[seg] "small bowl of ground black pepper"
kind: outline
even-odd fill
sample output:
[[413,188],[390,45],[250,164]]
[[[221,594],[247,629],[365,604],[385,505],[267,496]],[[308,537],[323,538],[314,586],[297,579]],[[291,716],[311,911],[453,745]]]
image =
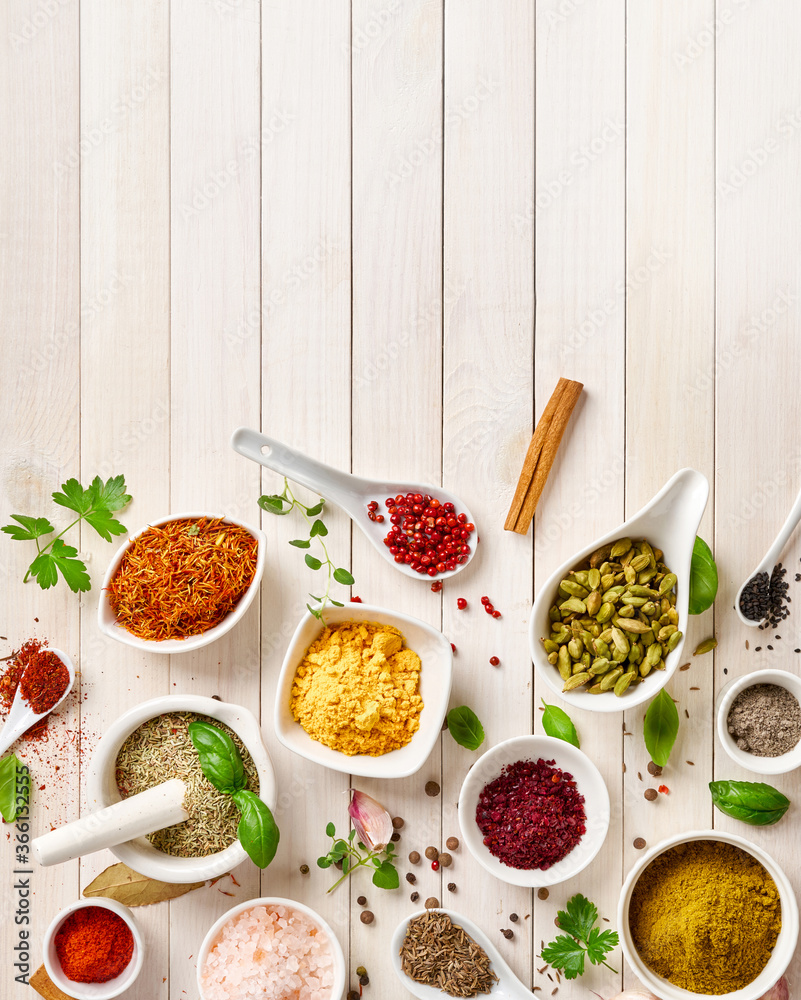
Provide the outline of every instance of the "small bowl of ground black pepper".
[[721,744],[732,760],[754,773],[771,775],[787,773],[801,766],[801,678],[786,671],[768,669],[751,673],[730,683],[719,695],[716,711],[717,730]]
[[530,735],[508,739],[489,750],[473,765],[463,783],[459,800],[459,821],[465,843],[473,856],[490,874],[510,884],[529,887],[551,886],[573,877],[591,863],[603,845],[610,821],[610,800],[604,780],[594,764],[582,751],[567,742],[546,736]]

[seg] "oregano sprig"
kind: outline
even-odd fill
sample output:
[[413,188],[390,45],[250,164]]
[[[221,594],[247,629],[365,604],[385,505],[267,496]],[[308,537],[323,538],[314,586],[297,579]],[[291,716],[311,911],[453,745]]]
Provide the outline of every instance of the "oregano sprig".
[[46,544],[40,544],[40,539],[55,532],[55,528],[47,518],[15,514],[10,517],[18,523],[5,525],[1,530],[15,540],[36,542],[37,555],[26,571],[23,583],[33,575],[42,589],[47,589],[57,584],[59,571],[72,592],[91,590],[91,581],[84,562],[79,558],[77,549],[63,541],[62,536],[81,521],[86,521],[105,541],[112,542],[112,536],[124,534],[128,529],[112,515],[123,508],[133,499],[126,492],[124,475],[108,478],[105,483],[97,475],[88,488],[83,488],[77,479],[73,478],[62,484],[62,492],[53,492],[52,497],[54,502],[76,513],[78,517]]
[[296,498],[285,477],[282,494],[262,495],[257,502],[263,510],[276,515],[287,515],[294,509],[298,509],[309,527],[308,538],[303,538],[290,540],[289,545],[306,550],[311,549],[312,541],[316,539],[324,558],[319,558],[307,551],[305,555],[306,565],[313,570],[325,569],[327,573],[326,589],[322,596],[308,594],[319,606],[305,605],[310,613],[322,621],[321,611],[329,603],[341,608],[344,604],[330,596],[332,581],[348,587],[355,582],[349,571],[336,565],[331,559],[324,538],[328,535],[328,530],[321,516],[326,500],[321,497],[317,503],[308,507]]

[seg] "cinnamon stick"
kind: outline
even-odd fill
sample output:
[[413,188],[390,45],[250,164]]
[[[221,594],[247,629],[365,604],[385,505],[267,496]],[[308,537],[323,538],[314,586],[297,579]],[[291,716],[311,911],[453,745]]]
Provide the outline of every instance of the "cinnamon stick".
[[45,966],[41,965],[35,973],[30,978],[29,985],[46,1000],[74,1000],[53,983],[46,971]]
[[572,412],[583,389],[583,383],[561,378],[558,383],[537,424],[528,450],[510,509],[504,528],[525,535],[532,519],[557,453],[558,448]]

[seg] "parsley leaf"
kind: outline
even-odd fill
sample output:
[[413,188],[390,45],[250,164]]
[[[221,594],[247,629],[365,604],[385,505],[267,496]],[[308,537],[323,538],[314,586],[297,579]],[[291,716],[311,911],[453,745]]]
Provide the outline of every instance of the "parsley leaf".
[[603,930],[595,926],[598,919],[598,908],[582,894],[576,894],[567,902],[565,910],[557,911],[557,923],[560,929],[566,933],[558,935],[555,940],[543,948],[541,957],[553,967],[563,972],[566,979],[573,979],[584,973],[584,958],[586,953],[593,965],[602,964],[611,969],[604,958],[619,942],[617,931]]
[[15,540],[33,540],[44,535],[52,533],[55,529],[46,518],[35,518],[22,515],[11,515],[12,519],[17,521],[22,527],[15,525],[6,525],[1,530],[9,535]]
[[586,941],[598,918],[597,907],[581,894],[576,894],[567,902],[565,911],[558,911],[557,917],[559,928],[574,937]]
[[42,589],[48,589],[57,584],[59,572],[73,592],[91,590],[91,581],[84,562],[78,558],[77,549],[63,541],[62,536],[79,521],[84,520],[106,541],[111,542],[114,537],[125,533],[127,529],[113,514],[129,503],[132,498],[126,491],[124,476],[120,475],[103,482],[99,475],[95,477],[88,488],[84,488],[77,479],[71,478],[62,484],[61,492],[54,492],[51,497],[55,503],[76,513],[78,517],[42,548],[37,539],[56,530],[47,518],[12,514],[12,519],[18,523],[4,526],[1,530],[15,540],[36,541],[37,555],[28,568],[23,582],[34,576]]
[[584,973],[584,963],[585,951],[582,945],[572,938],[565,935],[560,935],[542,950],[542,958],[552,966],[562,971],[567,979],[574,979]]
[[38,555],[29,568],[28,572],[35,576],[41,588],[46,589],[56,584],[58,577],[59,570],[72,592],[87,591],[91,590],[91,581],[84,564],[77,556],[77,550],[72,546],[66,545],[62,539],[55,539],[49,552],[43,552]]

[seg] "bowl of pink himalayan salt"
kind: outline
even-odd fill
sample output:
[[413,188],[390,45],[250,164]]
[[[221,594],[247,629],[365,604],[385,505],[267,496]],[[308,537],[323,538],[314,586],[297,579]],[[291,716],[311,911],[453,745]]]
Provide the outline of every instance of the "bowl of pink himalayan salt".
[[197,981],[202,1000],[246,1000],[269,997],[273,1000],[340,1000],[345,987],[346,969],[343,951],[332,929],[315,911],[296,901],[275,897],[264,897],[247,901],[227,911],[207,932],[198,954]]

